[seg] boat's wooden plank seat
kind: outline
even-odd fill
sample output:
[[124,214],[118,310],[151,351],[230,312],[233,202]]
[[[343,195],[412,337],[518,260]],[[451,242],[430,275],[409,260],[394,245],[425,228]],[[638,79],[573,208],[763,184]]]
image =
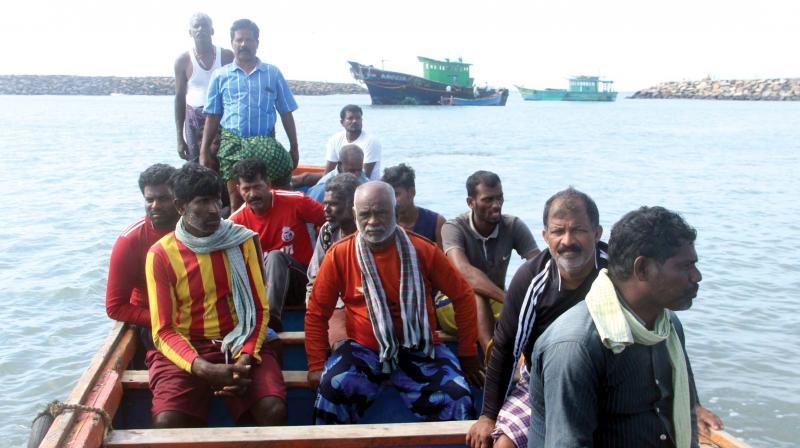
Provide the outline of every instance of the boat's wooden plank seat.
[[[123,387],[130,389],[149,389],[149,375],[147,370],[127,370],[122,372],[120,379]],[[307,379],[307,371],[283,371],[284,382],[288,388],[308,388],[309,386]]]
[[[121,373],[120,381],[124,387],[130,389],[145,389],[149,388],[149,376],[147,370],[126,370]],[[283,375],[286,386],[292,388],[308,388],[307,375],[307,371],[303,370],[284,370]],[[300,331],[286,332],[279,333],[283,345],[290,346],[303,345],[305,340],[304,332]],[[439,332],[439,336],[443,342],[455,342],[456,338],[443,332]]]
[[313,426],[259,427],[174,429],[152,430],[116,430],[110,433],[106,440],[106,446],[110,448],[119,447],[201,447],[205,448],[238,447],[277,447],[292,446],[293,448],[326,447],[334,446],[338,448],[392,446],[445,445],[463,445],[467,431],[474,421],[453,421],[447,422]]
[[[305,333],[302,331],[287,331],[279,333],[280,338],[282,343],[286,345],[300,345],[304,344],[305,338]],[[446,343],[454,343],[458,340],[456,337],[441,331],[436,331],[439,337],[441,342]]]

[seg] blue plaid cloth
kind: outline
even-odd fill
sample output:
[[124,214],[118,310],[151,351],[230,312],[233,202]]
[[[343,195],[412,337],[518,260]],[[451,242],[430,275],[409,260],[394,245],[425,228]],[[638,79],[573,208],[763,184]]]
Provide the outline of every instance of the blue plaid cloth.
[[421,351],[412,352],[401,347],[398,358],[399,366],[390,374],[383,374],[377,352],[348,339],[327,360],[323,372],[314,410],[316,424],[340,424],[357,423],[377,396],[384,381],[388,380],[399,392],[403,401],[420,421],[434,421],[467,420],[473,418],[473,408],[470,390],[454,354],[443,344],[435,344],[433,360]]

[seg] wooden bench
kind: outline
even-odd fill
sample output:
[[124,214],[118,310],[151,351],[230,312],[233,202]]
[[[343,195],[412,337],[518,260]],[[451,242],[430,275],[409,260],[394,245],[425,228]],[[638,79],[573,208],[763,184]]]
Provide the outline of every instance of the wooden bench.
[[[279,333],[280,338],[282,343],[286,345],[300,345],[304,344],[305,338],[305,333],[302,331],[287,331]],[[442,343],[457,343],[457,337],[448,334],[441,331],[437,331],[437,335]]]
[[[125,370],[120,377],[120,381],[124,388],[131,389],[149,389],[149,375],[147,370]],[[309,386],[307,379],[307,371],[282,371],[285,385],[290,388],[308,388]]]
[[[149,376],[147,370],[126,370],[122,372],[120,379],[123,386],[129,389],[149,389]],[[286,386],[292,388],[308,388],[307,375],[307,370],[284,370],[283,375]],[[293,332],[285,332],[279,333],[280,340],[284,346],[302,346],[305,341],[305,334],[301,331],[295,331]],[[455,343],[456,338],[443,332],[439,332],[440,341],[448,343]]]
[[364,447],[394,446],[445,445],[464,445],[466,433],[474,421],[454,421],[446,422],[312,426],[259,427],[167,429],[155,430],[117,430],[110,432],[105,441],[107,448],[144,446],[164,448],[181,447],[283,447],[290,446],[294,448],[325,447],[347,448]]

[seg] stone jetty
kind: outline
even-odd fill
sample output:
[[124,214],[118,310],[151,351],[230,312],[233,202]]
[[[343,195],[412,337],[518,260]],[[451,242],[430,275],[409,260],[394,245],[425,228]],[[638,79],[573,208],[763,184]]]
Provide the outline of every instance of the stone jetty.
[[734,80],[714,80],[707,78],[699,81],[668,82],[659,84],[653,87],[635,92],[630,98],[661,99],[707,99],[730,100],[771,101],[800,101],[800,78],[780,79]]
[[[0,95],[109,95],[113,94],[136,95],[175,95],[175,83],[173,77],[110,77],[51,75],[0,75]],[[367,94],[367,89],[355,84],[306,81],[296,81],[288,80],[290,87],[295,95]]]

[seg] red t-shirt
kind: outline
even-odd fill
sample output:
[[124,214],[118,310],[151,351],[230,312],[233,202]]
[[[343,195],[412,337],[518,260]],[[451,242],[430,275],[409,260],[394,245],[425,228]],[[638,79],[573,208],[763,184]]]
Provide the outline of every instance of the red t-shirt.
[[[339,297],[344,301],[345,309],[347,337],[377,352],[378,347],[367,308],[361,280],[361,271],[357,258],[355,237],[351,235],[333,245],[324,257],[309,300],[305,317],[305,341],[309,371],[322,369],[329,349],[328,340],[328,323]],[[417,253],[426,292],[427,312],[431,329],[436,329],[436,317],[431,290],[440,290],[449,296],[453,303],[458,330],[458,347],[460,356],[476,356],[477,327],[476,306],[473,289],[436,245],[412,232],[407,232]],[[395,243],[385,249],[373,252],[381,283],[384,289],[398,340],[402,340],[403,327],[400,314],[400,265],[398,252]],[[439,343],[438,337],[434,331],[434,343]]]
[[112,249],[110,260],[106,294],[106,307],[107,315],[112,319],[146,327],[151,327],[145,271],[145,263],[148,250],[156,242],[174,229],[155,229],[147,216],[126,228],[118,238]]
[[317,228],[325,222],[324,210],[321,204],[300,192],[281,190],[272,190],[272,205],[266,213],[260,215],[255,213],[245,204],[230,217],[231,221],[244,226],[258,233],[262,250],[265,254],[274,250],[280,250],[289,255],[303,265],[308,265],[313,252],[312,238],[308,231],[307,224],[312,224]]

